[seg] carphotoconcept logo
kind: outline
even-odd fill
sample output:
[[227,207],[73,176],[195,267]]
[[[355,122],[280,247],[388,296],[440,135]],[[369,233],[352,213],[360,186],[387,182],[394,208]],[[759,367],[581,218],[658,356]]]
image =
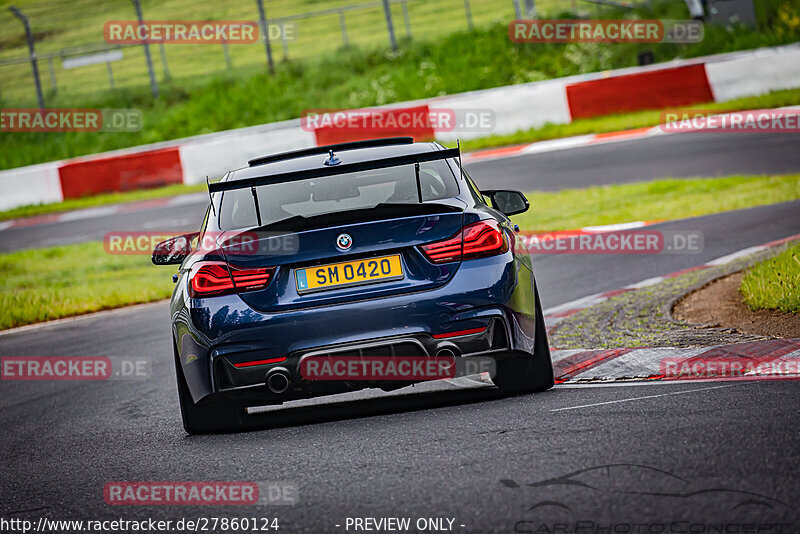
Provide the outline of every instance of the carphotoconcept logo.
[[143,116],[141,109],[78,109],[74,108],[50,109],[39,109],[5,108],[0,111],[0,132],[132,132],[142,130]]
[[[632,534],[789,533],[787,519],[794,515],[794,507],[773,497],[745,488],[719,486],[718,482],[706,486],[702,480],[695,482],[660,467],[625,462],[585,467],[566,473],[532,481],[519,481],[507,478],[499,480],[499,486],[508,492],[504,497],[510,501],[521,499],[523,508],[511,531],[523,534],[546,533],[601,534]],[[618,512],[609,518],[604,512],[612,508]],[[663,512],[654,514],[653,509]]]
[[508,31],[510,41],[518,43],[694,43],[702,42],[704,35],[703,21],[689,20],[629,20],[595,19],[533,19],[529,20],[514,20],[509,24]]

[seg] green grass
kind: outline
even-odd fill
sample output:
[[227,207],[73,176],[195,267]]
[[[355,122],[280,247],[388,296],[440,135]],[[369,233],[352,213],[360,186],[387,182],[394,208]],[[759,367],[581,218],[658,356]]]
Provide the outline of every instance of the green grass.
[[121,192],[84,197],[77,199],[70,199],[59,203],[32,205],[24,206],[0,212],[0,221],[18,218],[96,207],[105,205],[139,201],[205,191],[207,188],[205,184],[188,186],[182,185],[173,185],[150,189]]
[[785,251],[774,257],[757,264],[746,271],[741,283],[740,291],[746,304],[753,310],[766,309],[774,309],[786,312],[800,312],[800,244],[795,244],[787,247]]
[[[30,18],[38,54],[60,53],[64,48],[87,50],[105,45],[103,38],[103,24],[111,20],[131,20],[134,16],[133,6],[128,2],[98,2],[94,0],[65,0],[58,2],[42,2],[38,0],[14,2]],[[143,17],[150,20],[253,20],[258,17],[254,0],[229,0],[223,3],[186,0],[142,0]],[[419,40],[435,40],[467,28],[463,0],[408,0],[407,5],[412,38]],[[288,57],[293,61],[315,58],[333,52],[344,44],[338,12],[298,19],[295,39],[288,42]],[[204,78],[227,69],[221,44],[167,44],[165,50],[170,76],[184,84],[192,78]],[[685,18],[687,14],[683,0],[651,0],[652,10],[644,6],[632,12],[613,9],[571,0],[536,0],[539,17],[575,16],[569,12],[575,5],[581,15],[596,17],[617,17],[631,15],[642,18]],[[59,57],[52,62],[59,94],[52,94],[49,64],[44,60],[41,67],[41,77],[49,99],[92,94],[109,85],[105,64],[64,70]],[[378,5],[345,14],[349,46],[385,51],[388,47],[388,37],[382,7]],[[762,34],[779,39],[797,30],[797,0],[757,0],[755,7]],[[0,5],[0,60],[28,56],[22,24],[5,8],[10,2],[3,0]],[[359,3],[353,0],[271,0],[266,5],[267,15],[271,20],[292,15],[308,14]],[[116,86],[123,88],[146,86],[148,78],[141,47],[124,49],[124,59],[113,64]],[[513,3],[507,0],[469,0],[473,22],[476,27],[497,23],[505,25],[514,18]],[[0,66],[4,92],[13,100],[30,98],[33,84],[31,71],[27,62]],[[230,45],[229,50],[233,65],[229,72],[241,78],[264,66],[264,51],[261,42],[247,45]],[[764,36],[734,35],[718,32],[706,38],[712,48],[742,45],[748,47],[764,45]],[[406,38],[403,10],[399,3],[391,6],[397,36]],[[152,53],[158,78],[167,78],[160,49],[156,44]],[[601,47],[598,53],[586,52],[598,66],[609,60]],[[282,43],[273,39],[274,59],[279,62],[283,56]]]
[[[39,54],[58,52],[65,48],[103,45],[103,25],[108,20],[130,20],[135,17],[131,2],[86,0],[62,0],[57,3],[24,0],[16,3],[28,16],[37,39],[36,47]],[[258,12],[255,0],[228,0],[224,3],[187,0],[141,0],[144,17],[150,20],[257,20]],[[407,7],[413,36],[422,39],[436,38],[467,28],[463,0],[408,0]],[[338,11],[295,21],[297,31],[288,45],[288,57],[294,61],[316,57],[335,50],[343,44]],[[166,44],[167,67],[172,77],[184,80],[189,77],[205,77],[216,71],[225,71],[227,67],[222,46],[218,44]],[[382,5],[346,12],[345,17],[349,44],[365,48],[388,48],[389,42]],[[73,96],[92,92],[110,86],[105,64],[64,71],[58,58],[53,64],[60,93]],[[271,20],[290,15],[307,14],[354,4],[364,4],[363,0],[270,0],[264,5]],[[124,59],[113,64],[116,86],[125,88],[146,85],[148,77],[141,47],[124,49]],[[0,11],[0,59],[27,56],[23,27],[4,6]],[[478,26],[512,20],[514,15],[513,3],[505,0],[470,0],[473,23]],[[262,70],[265,62],[263,43],[229,45],[229,53],[236,73],[245,76],[245,71]],[[23,63],[0,67],[11,97],[18,98],[30,94],[33,81],[29,63]],[[392,14],[398,37],[406,37],[402,5],[392,3]],[[542,13],[551,13],[565,4],[564,0],[539,0],[536,5]],[[159,45],[154,45],[152,53],[158,78],[165,76]],[[283,57],[281,39],[272,39],[273,58],[279,63]],[[45,88],[50,87],[49,65],[44,61],[41,74]]]
[[692,217],[792,200],[800,199],[800,174],[777,176],[736,176],[721,178],[667,179],[628,184],[565,190],[554,192],[534,192],[527,195],[532,208],[527,212],[513,217],[514,222],[527,231],[542,232],[578,228],[586,226],[612,224],[643,220],[666,220]]
[[[498,135],[463,141],[461,145],[463,150],[471,151],[566,137],[590,134],[614,132],[626,130],[656,126],[662,123],[660,110],[648,110],[637,112],[576,120],[569,124],[547,124],[543,127],[522,131],[507,135]],[[673,110],[705,110],[719,112],[758,109],[769,109],[800,104],[800,89],[789,89],[758,96],[741,98],[721,103],[710,103],[670,109]]]
[[[413,40],[404,40],[398,53],[390,53],[384,45],[357,44],[340,49],[338,42],[314,37],[324,50],[306,59],[279,63],[274,76],[264,72],[263,64],[256,67],[237,66],[229,72],[221,71],[163,82],[161,96],[154,101],[147,85],[76,95],[65,91],[47,99],[48,107],[115,108],[141,108],[144,125],[142,131],[123,133],[72,132],[64,133],[0,133],[0,169],[13,167],[299,117],[304,110],[366,107],[636,65],[639,52],[650,50],[658,61],[788,43],[800,40],[800,23],[795,24],[791,9],[800,10],[800,0],[771,0],[759,3],[759,16],[765,20],[760,32],[741,28],[729,31],[712,25],[706,28],[704,41],[694,44],[553,44],[531,45],[510,43],[506,29],[511,14],[504,11],[494,18],[488,15],[471,31],[415,33]],[[618,12],[604,11],[604,16],[619,17],[626,16],[680,19],[687,17],[685,3],[678,0],[652,0],[653,11]],[[32,100],[18,101],[6,86],[14,80],[4,79],[0,68],[0,91],[3,108],[30,105]],[[104,87],[103,83],[84,82],[81,87]],[[137,74],[140,84],[148,78],[142,73]],[[504,9],[510,9],[511,2],[503,2]],[[784,17],[785,5],[791,8]],[[422,20],[437,21],[434,16]]]
[[173,287],[171,276],[174,271],[153,266],[148,256],[127,256],[106,254],[102,243],[87,243],[16,252],[0,255],[0,306],[0,329],[60,318],[161,299],[169,297]]
[[[0,254],[0,329],[128,305],[169,298],[173,287],[170,276],[175,270],[153,266],[147,256],[110,255],[105,252],[102,243],[87,243]],[[545,193],[532,193],[528,195],[533,206],[529,212],[513,218],[526,231],[554,231],[590,225],[621,223],[644,219],[665,219],[682,218],[791,200],[800,198],[800,175],[768,177],[743,177],[667,180]]]

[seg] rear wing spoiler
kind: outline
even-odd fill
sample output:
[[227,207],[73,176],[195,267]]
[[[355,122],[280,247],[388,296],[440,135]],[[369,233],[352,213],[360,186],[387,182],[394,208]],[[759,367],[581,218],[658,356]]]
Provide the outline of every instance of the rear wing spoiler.
[[[347,164],[342,164],[298,171],[281,173],[251,178],[212,183],[208,185],[209,192],[213,193],[225,191],[245,189],[253,189],[258,186],[272,184],[283,183],[321,177],[331,176],[398,166],[414,164],[418,167],[419,163],[458,157],[460,163],[460,148],[453,148],[423,153],[391,157]],[[417,171],[417,179],[419,182],[419,175]]]

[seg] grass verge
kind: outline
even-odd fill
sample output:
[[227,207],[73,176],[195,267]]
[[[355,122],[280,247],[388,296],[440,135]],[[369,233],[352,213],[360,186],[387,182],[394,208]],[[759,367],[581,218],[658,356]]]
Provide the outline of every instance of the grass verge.
[[[154,267],[147,256],[110,255],[105,252],[102,243],[85,243],[0,254],[0,270],[5,274],[0,281],[0,329],[167,298],[173,289],[170,277],[174,269]],[[552,231],[596,224],[610,224],[646,219],[676,219],[791,200],[800,198],[800,175],[785,176],[742,176],[723,178],[676,179],[545,193],[532,193],[528,195],[532,205],[530,212],[514,217],[515,222],[527,231]]]
[[747,270],[742,280],[740,291],[746,304],[753,310],[766,309],[775,309],[785,312],[800,312],[800,243],[789,246],[780,254],[756,265]]
[[0,270],[5,274],[0,281],[0,329],[7,328],[167,298],[172,292],[171,270],[153,267],[148,256],[118,256],[106,254],[102,243],[93,242],[0,254]]
[[62,212],[95,207],[106,205],[148,200],[204,191],[208,187],[204,184],[187,186],[183,185],[173,185],[150,189],[104,194],[68,200],[58,203],[23,206],[0,212],[0,221],[32,216]]

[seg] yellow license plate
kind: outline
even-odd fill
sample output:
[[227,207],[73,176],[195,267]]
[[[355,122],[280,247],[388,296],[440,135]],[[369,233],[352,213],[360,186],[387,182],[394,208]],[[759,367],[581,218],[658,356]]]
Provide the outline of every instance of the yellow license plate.
[[295,270],[297,290],[301,293],[324,290],[348,286],[402,279],[404,275],[400,254],[352,261]]

